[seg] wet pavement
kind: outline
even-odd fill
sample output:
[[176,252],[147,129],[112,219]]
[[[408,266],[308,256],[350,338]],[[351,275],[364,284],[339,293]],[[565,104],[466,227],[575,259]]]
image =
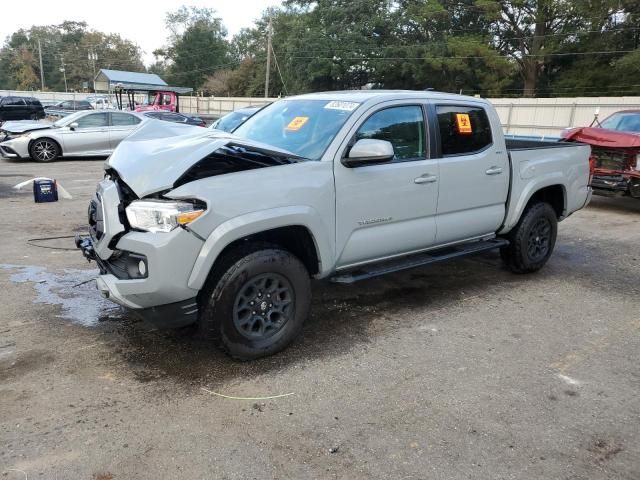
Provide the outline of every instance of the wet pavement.
[[[96,269],[73,250],[73,238],[32,241],[37,238],[67,236],[84,228],[87,203],[101,175],[102,161],[63,161],[48,165],[0,160],[0,210],[4,223],[0,256],[0,476],[9,480],[27,478],[119,479],[198,478],[339,478],[458,479],[467,478],[640,479],[640,317],[637,306],[640,289],[640,200],[596,198],[591,206],[561,224],[556,253],[542,272],[528,276],[513,275],[503,269],[496,253],[393,275],[347,287],[315,282],[312,312],[300,340],[279,355],[250,363],[236,363],[194,336],[191,328],[159,332],[100,296],[90,280]],[[53,176],[74,196],[73,200],[34,205],[30,191],[15,192],[10,187],[32,176]]]

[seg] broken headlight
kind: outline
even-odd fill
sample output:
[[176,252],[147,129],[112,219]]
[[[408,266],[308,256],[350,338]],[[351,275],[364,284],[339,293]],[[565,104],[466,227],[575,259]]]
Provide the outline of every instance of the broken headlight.
[[205,211],[204,207],[189,202],[144,200],[135,200],[126,209],[126,216],[132,228],[152,232],[169,232],[177,227],[186,225],[193,221],[202,215]]

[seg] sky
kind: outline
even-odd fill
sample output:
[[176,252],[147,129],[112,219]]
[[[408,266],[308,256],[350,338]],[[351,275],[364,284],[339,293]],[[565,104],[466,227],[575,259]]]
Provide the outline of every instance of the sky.
[[143,60],[147,65],[153,62],[152,51],[164,45],[168,34],[164,25],[165,12],[175,10],[182,5],[214,8],[226,27],[230,37],[238,32],[241,28],[251,26],[267,7],[280,5],[280,0],[153,0],[149,1],[131,0],[85,1],[69,0],[32,0],[23,2],[6,0],[3,4],[0,25],[0,45],[8,35],[21,28],[28,28],[34,25],[60,24],[65,20],[87,21],[89,28],[109,33],[118,33],[124,38],[131,40],[139,45],[143,51]]

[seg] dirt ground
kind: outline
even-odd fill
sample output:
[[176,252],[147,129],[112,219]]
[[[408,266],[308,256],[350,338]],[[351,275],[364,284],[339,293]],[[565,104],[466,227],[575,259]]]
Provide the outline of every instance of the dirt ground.
[[[190,331],[155,331],[100,297],[90,280],[97,270],[76,252],[28,245],[28,239],[69,235],[84,228],[88,200],[102,174],[101,160],[62,161],[48,165],[0,159],[0,217],[3,221],[0,249],[0,469],[1,479],[269,479],[639,479],[640,467],[640,200],[596,198],[590,207],[561,223],[557,249],[550,262],[538,275],[518,276],[506,271],[495,254],[420,269],[346,287],[316,282],[312,312],[301,338],[284,353],[259,361],[238,364],[192,336]],[[10,186],[35,176],[54,176],[75,198],[55,203],[34,205],[31,192],[14,192]],[[73,248],[72,239],[40,241],[39,245]],[[230,397],[281,397],[256,400],[225,398]]]

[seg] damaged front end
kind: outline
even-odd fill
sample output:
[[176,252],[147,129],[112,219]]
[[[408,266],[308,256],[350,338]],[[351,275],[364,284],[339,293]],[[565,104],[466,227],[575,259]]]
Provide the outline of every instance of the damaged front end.
[[207,198],[173,195],[180,186],[209,177],[296,162],[297,158],[288,153],[270,151],[227,134],[221,135],[216,132],[204,132],[198,127],[185,127],[157,121],[142,127],[120,144],[105,165],[105,174],[88,206],[89,236],[76,238],[76,244],[86,259],[96,262],[100,270],[96,286],[104,297],[130,309],[158,327],[176,327],[196,322],[198,315],[197,290],[189,286],[189,278],[205,241],[199,226],[202,219],[214,214]]
[[564,136],[565,141],[574,141],[588,144],[592,146],[590,161],[592,179],[591,184],[594,194],[605,196],[629,196],[640,199],[640,135],[615,131],[599,128],[579,128],[568,131]]
[[592,174],[592,180],[591,185],[596,194],[608,196],[629,196],[640,199],[640,150],[632,149],[616,149],[614,150],[597,147],[593,147],[590,159]]

